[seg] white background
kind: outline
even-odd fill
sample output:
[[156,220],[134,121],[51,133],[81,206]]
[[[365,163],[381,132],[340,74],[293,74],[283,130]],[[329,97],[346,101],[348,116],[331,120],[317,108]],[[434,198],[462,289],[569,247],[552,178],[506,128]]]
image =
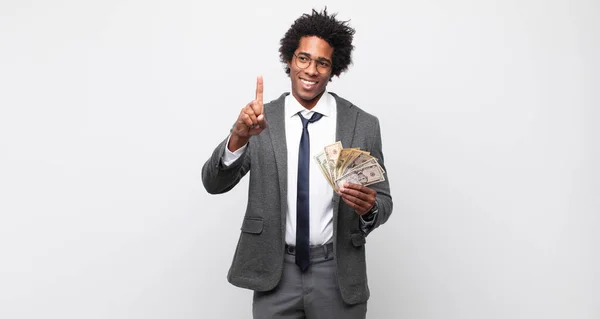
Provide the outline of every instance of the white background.
[[[28,1],[4,0],[0,1],[0,318],[111,318],[251,318],[251,292],[229,285],[226,279],[245,207],[247,179],[226,195],[208,196],[200,181],[200,168],[218,142],[225,138],[240,109],[254,97],[255,75],[264,75],[266,101],[276,98],[291,85],[278,59],[279,40],[297,16],[326,3],[306,1],[210,2],[183,0]],[[354,66],[328,87],[381,119],[386,164],[395,205],[391,220],[368,237],[368,268],[372,297],[369,303],[369,318],[450,319],[600,319],[600,128],[600,61],[600,5],[596,0],[546,1],[362,1],[353,3],[337,0],[326,4],[356,28]]]

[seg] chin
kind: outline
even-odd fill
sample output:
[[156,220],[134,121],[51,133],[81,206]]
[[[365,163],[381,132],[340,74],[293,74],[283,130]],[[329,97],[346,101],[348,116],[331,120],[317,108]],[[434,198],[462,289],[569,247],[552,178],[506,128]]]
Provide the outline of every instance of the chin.
[[300,94],[300,97],[304,100],[311,101],[315,99],[324,93],[324,90],[322,90],[318,92],[320,93],[313,94],[315,93],[304,93]]
[[314,95],[300,94],[301,99],[308,101],[314,100],[318,95]]

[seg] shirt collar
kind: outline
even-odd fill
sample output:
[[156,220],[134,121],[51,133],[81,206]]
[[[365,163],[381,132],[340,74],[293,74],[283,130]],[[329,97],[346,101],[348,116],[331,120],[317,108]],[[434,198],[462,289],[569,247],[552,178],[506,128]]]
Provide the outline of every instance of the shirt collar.
[[315,106],[310,110],[308,110],[301,105],[291,93],[286,98],[285,104],[287,116],[291,117],[295,116],[298,112],[302,112],[302,114],[305,118],[309,118],[315,111],[327,117],[331,116],[332,108],[334,104],[333,96],[325,90],[323,94]]

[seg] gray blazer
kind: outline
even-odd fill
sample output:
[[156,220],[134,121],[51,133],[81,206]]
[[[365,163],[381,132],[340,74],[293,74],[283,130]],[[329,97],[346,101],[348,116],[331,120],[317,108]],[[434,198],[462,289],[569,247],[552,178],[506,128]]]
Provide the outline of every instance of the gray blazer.
[[[249,192],[245,216],[241,226],[241,232],[228,277],[229,282],[236,286],[259,291],[267,291],[276,287],[282,275],[284,255],[287,202],[287,151],[284,115],[284,100],[287,92],[277,99],[264,105],[264,113],[269,125],[261,134],[250,139],[246,152],[230,166],[224,167],[221,160],[227,146],[227,138],[217,146],[212,155],[204,165],[202,171],[202,178],[204,186],[209,193],[216,194],[227,192],[235,186],[246,173],[250,172]],[[359,216],[332,189],[334,205],[333,221],[334,233],[333,239],[338,281],[343,300],[349,304],[366,302],[370,294],[367,281],[365,254],[366,234],[361,231]],[[380,165],[385,169],[383,158],[379,122],[376,117],[367,113],[343,98],[331,93],[335,97],[337,104],[337,120],[336,139],[341,141],[344,148],[355,147],[368,151],[379,160]],[[379,210],[374,223],[369,232],[386,222],[392,212],[392,200],[386,175],[386,181],[371,185],[377,192],[377,204]]]

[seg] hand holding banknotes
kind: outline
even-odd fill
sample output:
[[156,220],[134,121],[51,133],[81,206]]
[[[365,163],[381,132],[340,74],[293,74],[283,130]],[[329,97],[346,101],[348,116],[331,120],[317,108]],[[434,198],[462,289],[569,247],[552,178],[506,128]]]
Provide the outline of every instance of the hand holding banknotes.
[[375,205],[376,195],[376,191],[368,187],[358,184],[350,182],[345,182],[339,189],[339,193],[341,198],[361,216],[365,214]]
[[325,147],[323,152],[316,155],[315,159],[322,173],[336,192],[338,192],[344,201],[356,211],[359,215],[363,215],[371,209],[375,203],[376,191],[365,186],[384,181],[384,172],[377,159],[371,156],[369,152],[362,151],[356,148],[343,148],[340,141]]

